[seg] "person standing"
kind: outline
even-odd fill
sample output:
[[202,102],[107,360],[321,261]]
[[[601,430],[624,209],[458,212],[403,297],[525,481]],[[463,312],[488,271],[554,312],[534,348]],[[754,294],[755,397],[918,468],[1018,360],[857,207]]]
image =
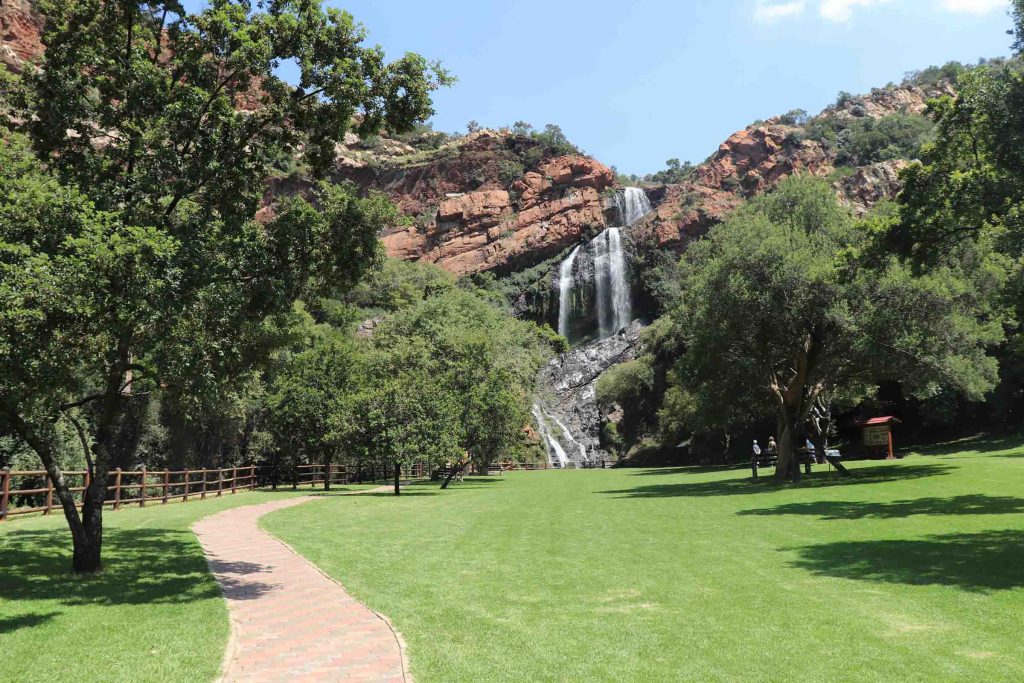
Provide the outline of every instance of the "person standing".
[[751,461],[752,475],[753,479],[758,479],[758,469],[759,461],[762,451],[756,439],[755,441],[754,439],[752,447],[752,457]]

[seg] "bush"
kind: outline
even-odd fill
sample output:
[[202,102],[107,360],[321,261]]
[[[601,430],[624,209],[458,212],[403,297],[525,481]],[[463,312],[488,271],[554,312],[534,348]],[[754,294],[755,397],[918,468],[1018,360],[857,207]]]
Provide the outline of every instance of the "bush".
[[498,177],[504,186],[508,186],[523,176],[525,169],[523,165],[517,161],[509,159],[503,159],[498,162]]
[[848,127],[837,135],[836,141],[837,153],[837,164],[859,166],[896,158],[915,158],[919,153],[922,145],[930,139],[935,126],[930,120],[920,116],[904,114],[892,114],[879,119],[863,118],[852,121]]

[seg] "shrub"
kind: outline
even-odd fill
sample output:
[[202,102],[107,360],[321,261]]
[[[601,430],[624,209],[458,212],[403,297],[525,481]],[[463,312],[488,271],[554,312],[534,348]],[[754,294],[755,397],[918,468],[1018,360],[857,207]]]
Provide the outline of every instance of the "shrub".
[[498,162],[498,177],[502,184],[506,186],[510,185],[523,176],[525,169],[523,165],[517,161],[509,159],[503,159]]

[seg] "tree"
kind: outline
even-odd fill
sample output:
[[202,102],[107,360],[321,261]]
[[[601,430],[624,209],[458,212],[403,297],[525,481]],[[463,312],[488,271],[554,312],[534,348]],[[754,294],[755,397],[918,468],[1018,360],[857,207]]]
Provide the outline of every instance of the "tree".
[[375,348],[367,355],[364,367],[367,379],[367,387],[353,401],[367,422],[369,442],[378,455],[392,465],[394,470],[394,494],[400,495],[401,466],[422,462],[437,464],[457,457],[458,448],[457,407],[456,398],[443,381],[439,381],[437,362],[432,349],[424,339],[392,337],[387,345],[375,344]]
[[515,319],[473,293],[453,291],[430,298],[418,305],[400,312],[381,325],[373,339],[374,346],[382,350],[403,349],[410,340],[420,340],[430,350],[433,363],[426,371],[438,386],[433,389],[436,395],[450,397],[454,421],[451,426],[458,449],[436,454],[452,465],[443,487],[472,461],[484,466],[495,460],[511,456],[519,443],[523,426],[528,422],[529,408],[536,371],[551,353],[547,338],[535,325]]
[[467,132],[471,134],[477,132],[481,129],[481,125],[475,120],[471,120],[466,124]]
[[[73,568],[80,572],[97,571],[101,564],[102,508],[117,426],[131,401],[157,386],[175,387],[181,395],[219,392],[288,338],[294,299],[349,286],[377,259],[376,233],[395,219],[394,207],[379,197],[360,199],[349,187],[320,185],[308,196],[282,200],[265,224],[254,221],[273,163],[297,156],[317,177],[332,165],[335,145],[351,130],[365,137],[385,127],[399,133],[432,114],[430,92],[451,80],[443,70],[412,53],[389,65],[380,48],[361,45],[366,33],[346,12],[323,8],[313,0],[271,1],[215,0],[199,13],[187,13],[178,1],[47,0],[39,4],[47,19],[43,68],[25,75],[20,104],[34,151],[53,175],[39,174],[23,145],[5,146],[1,181],[16,190],[0,196],[0,232],[9,266],[5,271],[2,331],[2,429],[14,432],[37,452],[54,479],[74,541]],[[80,516],[46,440],[55,420],[74,418],[88,452],[92,477]],[[69,209],[56,223],[26,215],[26,210],[42,211],[48,197]],[[287,85],[274,74],[278,63],[294,60],[300,70],[297,86]],[[92,411],[86,422],[68,412],[85,407]]]
[[273,379],[266,402],[271,431],[280,447],[287,447],[296,463],[303,461],[325,465],[324,489],[330,490],[330,470],[336,457],[349,443],[345,436],[351,421],[352,397],[357,391],[361,378],[355,371],[357,365],[356,350],[353,342],[345,337],[315,341],[313,346],[288,359]]
[[518,120],[512,125],[512,131],[514,135],[526,137],[530,136],[534,129],[532,125],[526,121]]
[[[682,300],[674,315],[686,351],[677,363],[685,386],[700,387],[696,400],[717,396],[759,401],[756,412],[775,414],[779,447],[777,476],[798,475],[795,459],[797,435],[820,400],[837,392],[861,392],[882,379],[901,379],[909,388],[922,390],[936,383],[953,386],[977,398],[993,385],[996,367],[984,350],[1001,339],[1001,311],[990,302],[1005,282],[1005,269],[999,258],[980,252],[973,254],[974,266],[942,268],[925,275],[915,275],[911,268],[891,256],[874,261],[866,256],[870,233],[839,206],[827,183],[808,177],[795,177],[781,184],[775,193],[753,200],[689,249],[682,260]],[[709,414],[720,415],[725,411],[713,408]]]

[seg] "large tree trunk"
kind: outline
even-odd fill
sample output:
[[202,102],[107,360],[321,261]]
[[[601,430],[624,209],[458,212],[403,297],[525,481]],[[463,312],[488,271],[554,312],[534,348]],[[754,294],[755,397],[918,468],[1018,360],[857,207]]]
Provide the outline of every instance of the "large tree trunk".
[[324,458],[324,466],[325,464],[324,473],[324,490],[329,492],[331,483],[332,469],[332,457],[329,455]]
[[12,416],[19,435],[38,455],[51,481],[72,535],[73,547],[73,570],[77,573],[90,573],[98,571],[101,567],[100,561],[102,541],[101,520],[97,520],[95,524],[88,524],[91,511],[89,503],[90,493],[100,480],[104,494],[106,478],[99,480],[94,471],[88,488],[83,494],[83,514],[80,516],[76,503],[61,469],[57,464],[51,442],[37,432],[19,416]]
[[454,478],[466,467],[467,463],[463,462],[456,467],[449,468],[449,471],[446,476],[440,488],[442,489],[446,489]]
[[783,403],[777,410],[777,436],[778,457],[776,465],[775,478],[782,479],[791,477],[795,480],[799,479],[799,465],[797,457],[797,447],[796,420],[795,411]]
[[401,464],[397,461],[394,465],[394,495],[400,495]]

